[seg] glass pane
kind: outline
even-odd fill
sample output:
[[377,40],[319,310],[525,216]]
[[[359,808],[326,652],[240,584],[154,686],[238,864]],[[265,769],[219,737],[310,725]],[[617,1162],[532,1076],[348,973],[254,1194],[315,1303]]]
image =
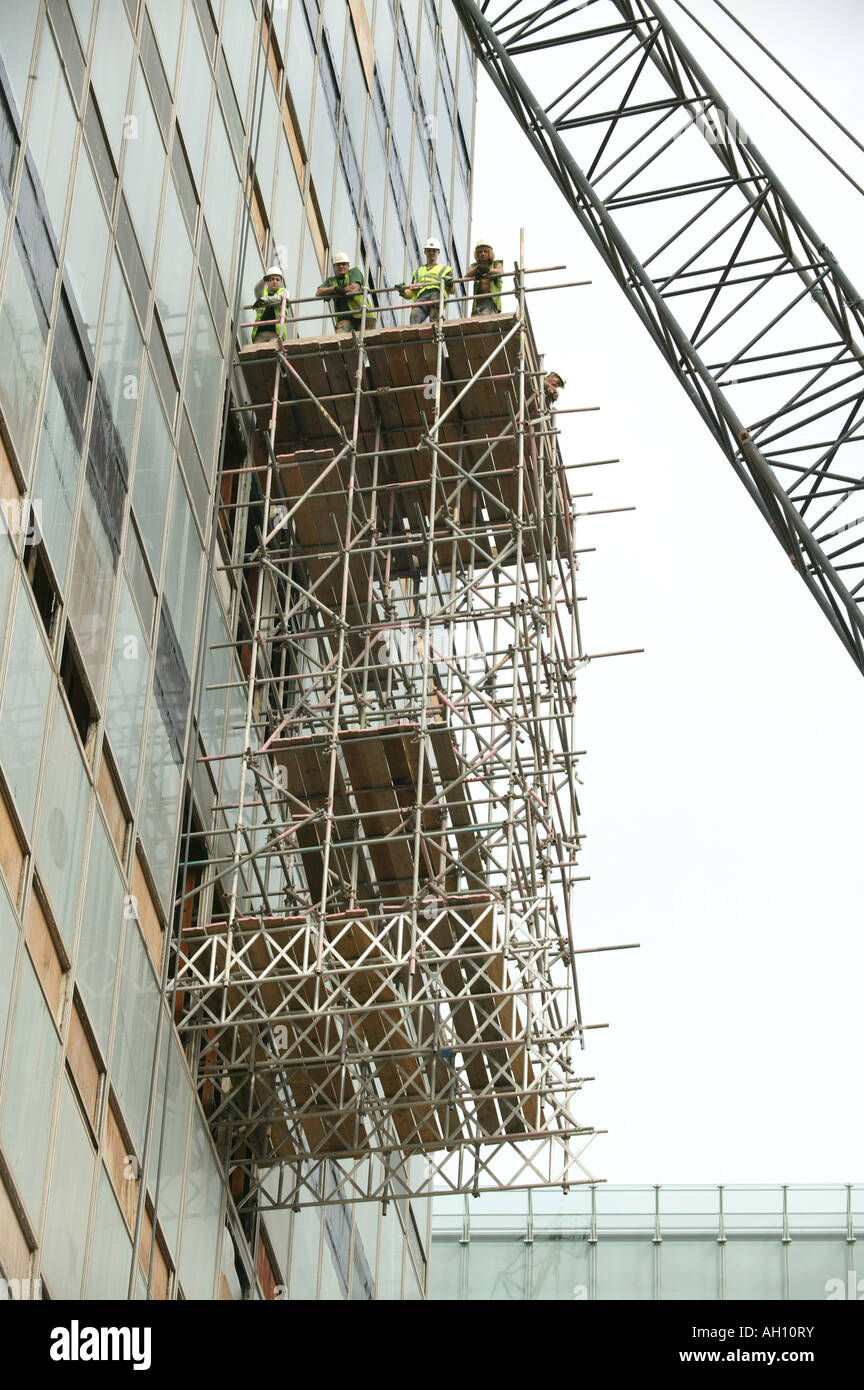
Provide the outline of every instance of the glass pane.
[[123,171],[123,182],[141,250],[148,270],[152,268],[165,158],[165,151],[143,74],[139,68],[130,118],[127,124],[126,153]]
[[79,151],[74,195],[66,251],[66,268],[77,305],[86,328],[91,347],[95,345],[108,242],[108,229],[101,202],[83,142]]
[[91,76],[108,138],[115,157],[119,161],[124,129],[133,47],[132,37],[123,4],[101,3],[99,9]]
[[110,276],[106,306],[100,361],[100,376],[104,383],[113,420],[125,449],[127,464],[131,457],[132,435],[140,387],[142,341],[119,262],[115,257]]
[[134,803],[138,780],[138,772],[143,730],[150,655],[125,577],[121,582],[119,607],[112,662],[112,670],[106,714],[106,726],[113,754],[130,801]]
[[170,484],[173,446],[151,373],[148,371],[145,384],[133,482],[132,498],[135,515],[154,574],[158,577],[160,572],[165,524]]
[[8,1018],[15,959],[19,935],[17,922],[6,892],[0,891],[0,1059],[2,1059],[3,1043],[5,1037]]
[[660,1297],[664,1300],[717,1300],[719,1296],[719,1247],[715,1241],[667,1239],[663,1240],[660,1250]]
[[16,6],[14,23],[4,24],[3,35],[2,58],[7,71],[18,108],[19,115],[23,112],[28,80],[31,69],[33,43],[39,12],[34,8]]
[[88,463],[77,536],[75,557],[69,589],[69,613],[75,635],[97,697],[100,702],[109,653],[108,643],[109,623],[116,559],[115,546],[119,529],[119,519],[106,513],[100,482],[91,463]]
[[188,319],[189,295],[193,256],[180,206],[173,183],[169,181],[162,227],[160,255],[156,289],[157,304],[178,379],[181,373],[186,326]]
[[247,92],[249,87],[252,50],[255,34],[255,17],[249,0],[233,0],[225,8],[222,24],[222,43],[241,111],[245,113]]
[[25,586],[18,593],[0,720],[0,759],[26,833],[30,835],[32,829],[36,788],[41,760],[51,682],[51,669],[44,649],[39,626],[28,600]]
[[44,358],[44,337],[29,285],[22,268],[16,236],[10,248],[2,307],[0,311],[0,401],[5,425],[9,431],[25,476],[29,475],[30,455],[29,451]]
[[[295,5],[291,20],[290,36],[285,56],[288,91],[294,107],[301,136],[306,145],[308,138],[314,76],[315,55],[304,18],[299,5]],[[379,2],[378,10],[383,8]]]
[[[56,238],[59,242],[63,219],[77,120],[62,72],[60,62],[49,27],[46,24],[41,44],[28,132],[28,143],[37,167]],[[20,21],[16,10],[16,24]],[[4,32],[4,59],[6,45]]]
[[202,556],[202,547],[180,474],[175,470],[175,480],[171,508],[170,533],[164,585],[164,594],[188,669],[191,671],[197,613],[197,599]]
[[183,0],[148,0],[147,6],[159,46],[169,85],[173,87],[173,81],[176,70],[180,28],[183,15]]
[[[230,283],[234,230],[240,190],[239,178],[221,115],[218,110],[214,110],[204,203],[205,212],[218,267],[225,285]],[[268,185],[265,195],[269,201],[270,189]],[[269,174],[272,182],[272,161]]]
[[42,1248],[42,1267],[53,1299],[76,1299],[80,1294],[95,1155],[82,1118],[68,1082],[64,1082],[61,1091],[59,1124],[55,1144],[56,1156],[52,1171],[49,1202]]
[[120,993],[111,1071],[113,1080],[133,1142],[138,1153],[142,1152],[158,1013],[159,993],[145,945],[133,918],[129,918],[126,929],[120,983]]
[[86,1288],[86,1299],[124,1300],[127,1296],[132,1246],[106,1171],[100,1166],[97,1201]]
[[38,1228],[51,1123],[53,1095],[60,1052],[59,1042],[48,1008],[29,962],[25,956],[20,973],[8,1058],[6,1084],[0,1115],[0,1140],[34,1227]]
[[111,842],[99,815],[94,815],[76,968],[76,982],[84,1001],[88,1017],[103,1055],[107,1057],[112,1006],[123,917],[123,883],[112,851]]
[[730,1300],[779,1300],[783,1298],[783,1281],[784,1249],[779,1239],[742,1239],[729,1239],[724,1248],[726,1290],[725,1297]]
[[568,1300],[587,1297],[584,1291],[589,1288],[590,1248],[584,1241],[565,1242],[541,1240],[534,1240],[531,1271],[531,1300],[561,1299]]
[[194,1112],[179,1270],[185,1294],[188,1299],[211,1299],[213,1295],[216,1262],[220,1237],[219,1221],[222,1191],[218,1173],[203,1124],[198,1114]]
[[[176,1252],[189,1118],[192,1090],[180,1052],[168,1022],[164,1019],[156,1116],[159,1137],[156,1143],[148,1186],[155,1199],[158,1182],[158,1218],[172,1254]],[[164,1138],[162,1129],[163,1103],[165,1107]]]
[[177,110],[188,159],[197,187],[201,188],[207,129],[207,114],[209,110],[212,82],[212,75],[204,50],[197,23],[190,13],[186,26]]
[[169,908],[172,899],[175,849],[180,798],[181,777],[161,715],[154,699],[151,705],[145,769],[144,793],[139,812],[139,828],[147,857],[163,906]]
[[73,436],[55,380],[49,377],[32,494],[41,501],[41,527],[46,546],[62,589],[64,583],[68,559],[75,499],[80,465],[80,449]]
[[217,439],[221,428],[222,376],[223,360],[219,342],[214,331],[202,285],[196,276],[190,356],[186,385],[186,399],[189,416],[200,449],[205,475],[210,476]]
[[788,1248],[789,1266],[789,1299],[817,1300],[826,1299],[830,1293],[836,1298],[849,1296],[848,1264],[849,1248],[841,1235],[832,1240],[794,1238]]
[[603,1300],[648,1300],[654,1297],[654,1270],[655,1248],[650,1239],[636,1240],[605,1239],[601,1237],[596,1248],[596,1298]]
[[60,933],[71,956],[90,789],[83,762],[62,702],[55,704],[54,722],[46,755],[46,765],[35,851],[40,876],[49,898]]

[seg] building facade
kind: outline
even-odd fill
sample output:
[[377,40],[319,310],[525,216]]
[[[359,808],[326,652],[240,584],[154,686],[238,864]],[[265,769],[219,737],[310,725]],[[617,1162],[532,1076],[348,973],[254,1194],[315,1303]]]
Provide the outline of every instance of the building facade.
[[[225,438],[225,383],[255,281],[275,257],[295,300],[308,299],[329,269],[331,247],[345,248],[377,287],[409,278],[427,235],[437,235],[458,274],[467,262],[475,85],[472,53],[446,0],[24,0],[0,0],[0,485],[4,522],[0,548],[0,1273],[6,1279],[38,1279],[51,1297],[418,1297],[424,1294],[427,1222],[405,1202],[274,1212],[255,1224],[238,1220],[187,1060],[189,1042],[170,1014],[166,987],[190,853],[232,792],[221,759],[238,735],[236,636],[240,598],[215,563],[214,495]],[[314,308],[291,327],[303,335],[325,328]]]
[[628,1186],[611,1184],[571,1188],[570,1192],[514,1192],[476,1202],[462,1197],[437,1198],[433,1209],[429,1293],[432,1299],[489,1300],[859,1300],[864,1294],[864,1272],[856,1268],[856,1246],[864,1230],[864,1186],[839,1184],[827,1185]]

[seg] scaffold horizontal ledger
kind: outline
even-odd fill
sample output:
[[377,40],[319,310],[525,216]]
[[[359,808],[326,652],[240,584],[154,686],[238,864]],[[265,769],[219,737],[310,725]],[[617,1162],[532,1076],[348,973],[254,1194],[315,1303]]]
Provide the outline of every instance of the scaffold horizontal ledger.
[[226,588],[241,594],[233,652],[242,717],[221,757],[243,770],[222,780],[203,876],[187,893],[172,979],[177,1023],[196,1060],[198,1085],[240,1209],[286,1207],[591,1181],[581,1155],[594,1133],[573,1114],[582,1083],[575,1064],[585,1033],[577,985],[574,898],[580,848],[575,683],[584,661],[576,590],[575,512],[526,305],[526,271],[512,275],[514,311],[389,328],[269,341],[239,349],[234,368],[231,454],[222,470],[219,530]]

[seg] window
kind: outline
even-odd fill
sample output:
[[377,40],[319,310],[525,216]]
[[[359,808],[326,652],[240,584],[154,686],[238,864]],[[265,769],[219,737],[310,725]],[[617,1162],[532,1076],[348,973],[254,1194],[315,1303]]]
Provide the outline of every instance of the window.
[[101,816],[96,814],[93,823],[76,966],[76,988],[80,990],[91,1026],[103,1055],[107,1055],[112,1006],[117,970],[120,936],[123,919],[123,884]]
[[79,151],[73,201],[66,250],[66,269],[74,296],[84,322],[91,349],[95,344],[108,244],[108,228],[86,150],[83,143]]
[[164,137],[167,141],[170,122],[172,101],[170,92],[160,58],[154,34],[149,17],[145,11],[142,23],[140,51],[142,65],[144,69],[158,120]]
[[60,678],[68,699],[71,716],[85,752],[91,752],[89,746],[90,736],[97,718],[95,705],[86,678],[81,660],[76,648],[71,628],[67,627],[62,652],[60,670]]
[[141,935],[133,920],[127,920],[120,980],[120,992],[112,1064],[112,1078],[136,1151],[142,1152],[159,1004],[159,995],[152,969]]
[[134,98],[127,123],[126,153],[122,176],[126,196],[146,266],[152,268],[161,195],[165,151],[152,104],[140,69],[137,75]]
[[[49,1099],[54,1093],[60,1050],[59,1042],[49,1010],[30,964],[25,960],[21,967],[9,1048],[6,1081],[0,1118],[0,1141],[33,1226],[38,1227],[40,1216],[53,1107]],[[38,1105],[33,1104],[33,1096],[41,1098]]]
[[101,1080],[104,1074],[82,1012],[80,1000],[76,997],[73,1001],[66,1055],[67,1063],[82,1109],[89,1120],[94,1136],[96,1131]]
[[103,748],[103,753],[97,782],[99,798],[120,864],[125,862],[126,845],[130,822],[121,792],[111,765],[107,750]]
[[136,853],[133,866],[133,878],[132,885],[136,916],[156,971],[161,971],[163,945],[164,941],[164,927],[155,901],[148,882],[145,869],[140,854]]
[[81,1284],[95,1155],[77,1104],[68,1083],[61,1087],[60,1115],[56,1145],[62,1160],[54,1164],[42,1251],[42,1267],[54,1298],[71,1299],[78,1297]]
[[134,45],[127,18],[121,5],[100,3],[91,71],[91,79],[99,104],[107,137],[115,159],[119,163],[123,139],[131,63]]
[[[12,902],[17,906],[20,894],[21,878],[26,853],[20,839],[13,813],[4,792],[0,787],[0,867],[6,880]],[[0,983],[0,1004],[2,1004],[4,987],[6,991],[5,1006],[0,1007],[0,1018],[5,1020],[8,1003],[8,991],[11,987],[12,967],[14,960],[14,942],[11,951],[11,959],[7,959],[8,940],[6,934],[9,921],[16,927],[8,907],[8,901],[0,894],[0,967],[3,983]],[[14,938],[17,943],[17,927]],[[224,690],[222,700],[224,711]]]
[[156,285],[156,300],[177,377],[181,375],[193,261],[193,254],[188,238],[178,197],[173,184],[168,183],[160,240],[161,245]]
[[68,961],[58,944],[35,885],[31,891],[25,928],[25,937],[31,960],[55,1023],[60,1029],[65,996],[66,973],[68,969]]
[[66,948],[71,953],[75,915],[81,876],[90,786],[83,761],[62,704],[55,704],[53,725],[46,751],[47,765],[52,773],[44,778],[35,849],[36,864],[53,910],[55,919]]
[[124,1222],[105,1169],[100,1166],[96,1209],[85,1296],[89,1299],[116,1299],[124,1295],[128,1284],[132,1247]]
[[138,772],[145,712],[150,652],[125,578],[121,583],[118,615],[106,712],[106,725],[118,771],[130,802],[134,803],[138,780]]
[[[57,238],[62,227],[77,121],[62,72],[61,65],[50,31],[45,31],[41,43],[28,130],[28,145],[39,173],[47,207]],[[4,32],[4,57],[6,36]]]
[[29,835],[33,821],[36,788],[41,762],[49,695],[52,681],[51,669],[37,623],[27,595],[27,588],[22,586],[18,592],[0,720],[0,760],[25,833]]
[[155,388],[153,374],[148,372],[144,385],[138,441],[136,451],[132,493],[134,513],[154,575],[159,576],[161,566],[164,532],[170,486],[173,444]]

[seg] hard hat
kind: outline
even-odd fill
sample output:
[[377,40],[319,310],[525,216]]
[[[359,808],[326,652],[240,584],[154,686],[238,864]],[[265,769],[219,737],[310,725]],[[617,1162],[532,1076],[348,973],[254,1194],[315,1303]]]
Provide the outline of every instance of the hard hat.
[[267,268],[262,277],[255,285],[255,294],[256,298],[261,298],[267,290],[267,281],[272,276],[277,276],[282,279],[284,288],[284,274],[281,268],[277,263]]
[[440,252],[441,248],[440,242],[435,237],[429,237],[424,244],[424,251],[434,250]]
[[474,250],[476,251],[483,247],[487,247],[488,249],[493,250],[493,246],[490,240],[478,239],[475,244]]
[[332,262],[334,265],[341,263],[350,264],[350,257],[346,253],[339,251],[333,253],[332,258]]

